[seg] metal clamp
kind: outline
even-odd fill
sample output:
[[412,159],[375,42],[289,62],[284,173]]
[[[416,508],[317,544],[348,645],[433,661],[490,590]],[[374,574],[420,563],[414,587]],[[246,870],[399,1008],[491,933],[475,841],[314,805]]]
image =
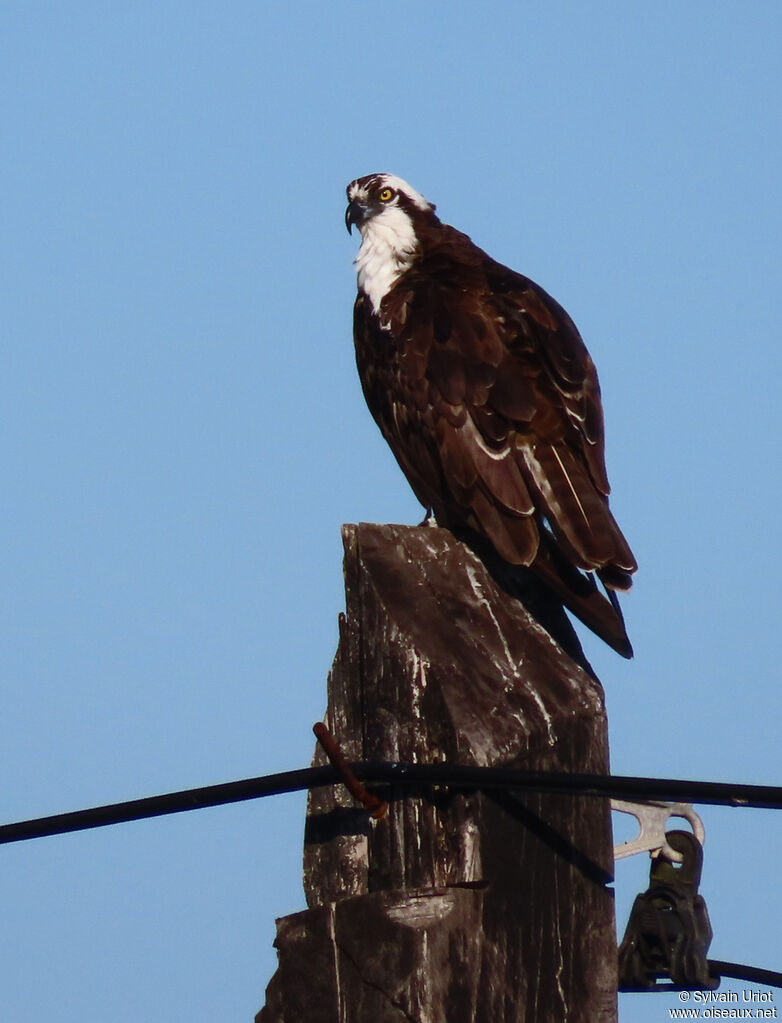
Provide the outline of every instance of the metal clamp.
[[623,940],[619,947],[619,991],[669,990],[673,988],[689,990],[712,989],[719,985],[719,976],[712,975],[707,955],[713,935],[705,902],[698,890],[702,872],[703,853],[698,839],[690,832],[674,830],[667,834],[676,852],[681,853],[682,862],[678,867],[661,855],[651,863],[649,889],[635,898]]
[[656,800],[640,802],[611,799],[611,809],[634,816],[639,822],[640,830],[638,836],[633,840],[614,847],[614,856],[615,860],[648,851],[652,857],[661,856],[669,862],[681,863],[684,857],[668,843],[666,836],[666,823],[670,817],[679,817],[687,820],[692,827],[693,833],[701,846],[705,843],[705,830],[702,820],[694,810],[691,803],[670,803]]

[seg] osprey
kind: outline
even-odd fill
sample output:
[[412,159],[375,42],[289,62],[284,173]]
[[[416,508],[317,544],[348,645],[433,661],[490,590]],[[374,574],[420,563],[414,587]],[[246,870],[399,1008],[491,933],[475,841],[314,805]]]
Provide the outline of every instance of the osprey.
[[[361,243],[357,258],[358,294],[354,309],[354,337],[358,369],[367,405],[418,499],[440,524],[460,536],[477,537],[508,565],[530,568],[574,614],[624,657],[633,656],[615,592],[629,589],[637,563],[609,508],[600,389],[594,365],[570,316],[539,285],[493,260],[464,234],[440,221],[432,204],[400,178],[382,172],[357,179],[347,187],[346,228],[359,227]],[[595,574],[605,586],[605,596],[596,585]]]

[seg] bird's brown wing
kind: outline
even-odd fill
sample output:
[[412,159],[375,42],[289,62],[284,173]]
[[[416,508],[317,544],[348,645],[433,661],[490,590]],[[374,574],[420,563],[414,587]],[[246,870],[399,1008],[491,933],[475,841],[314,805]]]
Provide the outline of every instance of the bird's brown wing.
[[[609,486],[605,467],[603,417],[598,380],[594,365],[576,329],[566,312],[548,295],[527,279],[506,270],[505,286],[499,293],[493,289],[481,301],[498,319],[507,359],[498,368],[498,381],[504,381],[488,395],[487,405],[508,414],[517,461],[532,493],[538,514],[543,517],[569,561],[580,569],[596,570],[608,587],[628,589],[637,563],[608,506]],[[519,376],[520,368],[527,373],[528,386],[525,397],[533,412],[520,417],[505,400],[505,381]],[[488,278],[490,285],[500,273],[490,271]]]
[[[636,562],[608,507],[601,403],[596,371],[574,324],[557,303],[529,280],[495,263],[478,249],[459,240],[450,252],[446,241],[404,276],[383,302],[381,324],[361,295],[356,303],[355,332],[358,367],[368,405],[421,503],[433,510],[438,522],[451,528],[466,526],[487,538],[500,556],[511,564],[533,566],[578,614],[563,592],[578,589],[583,578],[577,570],[596,571],[608,587],[628,589]],[[619,617],[622,640],[608,639],[617,649],[627,640]]]

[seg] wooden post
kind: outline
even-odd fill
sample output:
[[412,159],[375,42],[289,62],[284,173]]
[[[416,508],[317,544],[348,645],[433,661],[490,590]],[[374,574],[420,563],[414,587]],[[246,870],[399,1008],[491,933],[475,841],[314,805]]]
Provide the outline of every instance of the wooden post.
[[[391,806],[387,818],[373,822],[341,786],[311,791],[305,838],[304,885],[309,909],[277,921],[278,967],[255,1023],[579,1023],[616,1022],[616,939],[614,926],[610,811],[606,801],[572,795],[385,790]],[[349,759],[508,766],[539,770],[609,773],[607,731],[602,689],[593,677],[571,660],[521,605],[500,590],[479,559],[444,529],[360,524],[344,527],[346,614],[340,617],[340,643],[329,679],[327,723]],[[326,762],[317,750],[314,763]]]

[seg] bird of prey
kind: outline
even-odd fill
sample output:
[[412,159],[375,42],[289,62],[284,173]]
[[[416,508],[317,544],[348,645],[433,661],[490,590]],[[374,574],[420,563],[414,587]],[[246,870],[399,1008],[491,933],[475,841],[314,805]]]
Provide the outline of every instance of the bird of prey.
[[432,513],[438,525],[482,539],[505,564],[530,568],[571,612],[624,657],[633,656],[615,591],[629,589],[637,563],[609,508],[604,451],[604,424],[597,373],[579,333],[565,310],[534,282],[495,261],[462,233],[440,221],[432,204],[401,178],[379,172],[356,179],[347,186],[346,226],[359,228],[362,240],[356,261],[359,290],[354,309],[354,339],[360,380],[369,409],[421,504]]

